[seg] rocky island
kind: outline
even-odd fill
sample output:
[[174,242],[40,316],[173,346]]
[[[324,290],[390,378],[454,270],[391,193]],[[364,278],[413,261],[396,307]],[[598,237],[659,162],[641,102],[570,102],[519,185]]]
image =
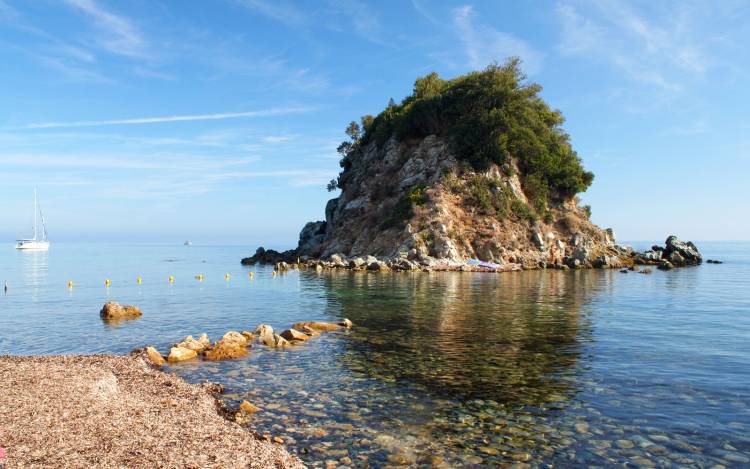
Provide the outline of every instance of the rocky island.
[[560,112],[552,109],[539,97],[540,85],[527,83],[516,58],[448,81],[433,73],[416,80],[412,93],[399,104],[392,101],[378,116],[362,116],[360,123],[352,122],[346,130],[349,139],[339,146],[341,173],[329,185],[329,190],[341,190],[340,196],[329,200],[325,208],[325,220],[307,223],[300,233],[298,248],[281,253],[261,248],[252,256],[242,260],[243,264],[274,263],[280,271],[293,265],[378,270],[477,270],[504,271],[543,268],[618,268],[640,263],[657,264],[663,267],[701,263],[696,249],[670,237],[666,247],[638,255],[629,247],[617,244],[613,230],[600,228],[590,221],[591,207],[581,206],[578,194],[586,190],[593,181],[593,174],[585,170],[562,127],[564,120]]

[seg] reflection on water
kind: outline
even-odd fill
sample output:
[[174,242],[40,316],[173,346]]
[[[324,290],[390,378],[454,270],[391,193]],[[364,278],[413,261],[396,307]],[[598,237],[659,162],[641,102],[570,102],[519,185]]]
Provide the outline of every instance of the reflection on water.
[[16,250],[18,264],[19,263],[22,276],[23,285],[30,290],[32,300],[38,300],[43,288],[47,284],[48,264],[48,251],[30,251]]
[[[170,369],[191,381],[211,380],[224,383],[230,405],[246,399],[264,409],[254,415],[252,424],[258,432],[279,438],[313,467],[528,467],[746,467],[750,466],[750,306],[750,244],[701,246],[707,254],[726,263],[643,275],[603,271],[490,274],[450,273],[417,274],[292,272],[272,278],[270,269],[257,268],[252,281],[237,261],[248,249],[146,246],[58,246],[49,253],[0,253],[0,272],[11,280],[12,290],[0,299],[0,353],[123,353],[150,343],[163,351],[186,335],[207,332],[213,340],[230,330],[252,329],[261,322],[280,330],[299,320],[354,320],[354,329],[326,334],[284,352],[255,346],[246,358],[231,361],[186,363]],[[139,319],[115,324],[101,322],[98,309],[109,299],[138,305],[144,313]],[[70,278],[77,283],[71,292],[65,286]],[[194,280],[198,273],[206,275],[204,283]],[[110,288],[103,287],[105,277],[113,280]]]
[[[495,275],[448,273],[401,275],[350,273],[300,274],[301,287],[324,297],[326,318],[351,318],[356,325],[352,330],[318,338],[287,352],[256,350],[249,359],[177,370],[191,379],[221,379],[228,389],[227,399],[234,405],[244,398],[265,409],[254,416],[254,427],[264,434],[278,435],[309,464],[320,467],[327,461],[341,465],[370,466],[476,467],[514,464],[547,467],[620,465],[674,467],[682,465],[729,465],[744,460],[750,441],[736,430],[748,428],[748,397],[736,397],[723,433],[719,424],[706,431],[706,421],[685,428],[679,418],[710,406],[712,392],[685,385],[680,392],[691,400],[675,399],[675,389],[645,362],[638,372],[649,386],[642,387],[611,369],[592,374],[592,354],[597,347],[591,313],[594,303],[618,298],[614,284],[622,278],[615,272],[554,272]],[[674,417],[676,422],[650,415],[661,410]],[[630,275],[634,281],[645,277]]]

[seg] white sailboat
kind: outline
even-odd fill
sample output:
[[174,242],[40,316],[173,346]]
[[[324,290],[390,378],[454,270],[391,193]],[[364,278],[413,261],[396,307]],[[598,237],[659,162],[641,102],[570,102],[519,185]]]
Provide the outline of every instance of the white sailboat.
[[[47,238],[46,224],[41,210],[38,205],[36,187],[34,190],[34,237],[31,239],[23,239],[17,240],[16,249],[22,250],[47,251],[50,244]],[[37,211],[41,222],[41,237],[39,236],[37,220]]]

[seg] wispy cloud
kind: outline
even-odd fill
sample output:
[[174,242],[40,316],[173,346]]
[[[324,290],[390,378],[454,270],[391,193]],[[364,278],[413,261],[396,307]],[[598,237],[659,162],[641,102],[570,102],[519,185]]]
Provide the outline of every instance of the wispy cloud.
[[126,56],[137,57],[144,56],[147,45],[147,41],[135,25],[127,18],[108,11],[92,0],[64,0],[70,5],[87,15],[93,22],[95,28],[99,31],[98,42],[100,46],[113,53]]
[[694,16],[699,12],[693,12],[679,4],[667,9],[669,16],[661,17],[651,14],[648,19],[634,10],[631,4],[617,0],[584,2],[587,8],[579,8],[568,2],[558,4],[557,13],[561,26],[562,35],[559,50],[564,56],[579,56],[607,62],[624,73],[632,80],[670,91],[679,91],[687,75],[699,76],[712,66],[711,58],[702,47],[709,42],[705,36],[696,41],[692,24],[701,19]]
[[493,62],[500,62],[511,56],[518,56],[523,60],[527,73],[534,74],[541,70],[543,58],[542,53],[537,50],[525,41],[511,34],[493,29],[487,26],[475,24],[474,11],[472,6],[466,5],[453,10],[453,24],[462,43],[468,60],[468,65],[473,68],[481,68]]
[[196,121],[219,120],[245,118],[267,117],[309,112],[314,108],[304,107],[288,107],[286,108],[273,108],[262,110],[242,112],[226,113],[183,115],[121,119],[84,121],[62,122],[52,122],[34,123],[15,128],[28,129],[94,127],[120,125],[141,125],[159,123]]
[[281,0],[272,1],[262,0],[238,0],[239,4],[249,9],[276,21],[288,26],[299,26],[307,23],[308,16],[301,10],[289,2]]

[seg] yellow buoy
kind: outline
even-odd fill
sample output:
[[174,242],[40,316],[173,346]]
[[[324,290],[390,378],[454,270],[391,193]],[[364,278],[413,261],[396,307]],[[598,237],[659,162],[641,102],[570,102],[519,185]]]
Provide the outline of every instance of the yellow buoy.
[[195,278],[200,282],[202,282],[204,278],[205,277],[201,274],[198,274]]
[[174,276],[170,275],[168,279],[169,281],[169,283],[174,283]]
[[227,281],[230,280],[231,277],[229,273],[226,273],[225,276],[225,278]]
[[138,276],[136,280],[137,284],[140,285],[142,284],[142,277]]
[[254,276],[254,272],[249,272],[249,274],[248,274],[250,279],[252,279]]
[[110,286],[110,282],[111,283],[109,279],[105,279],[105,286]]
[[68,288],[71,289],[73,288],[73,282],[69,280],[67,283]]
[[274,278],[277,274],[277,272],[276,271],[272,271],[272,276],[274,276]]

